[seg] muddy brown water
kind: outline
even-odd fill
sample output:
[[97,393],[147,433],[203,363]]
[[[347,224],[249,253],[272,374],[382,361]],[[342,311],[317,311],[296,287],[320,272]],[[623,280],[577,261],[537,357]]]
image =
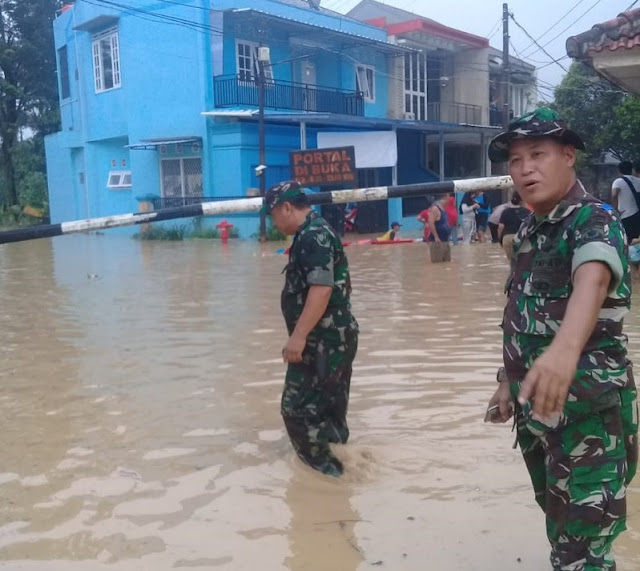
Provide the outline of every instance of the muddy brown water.
[[[286,335],[278,307],[284,257],[254,244],[234,242],[227,247],[203,241],[144,243],[111,236],[74,236],[1,246],[0,367],[0,568],[32,571],[213,569],[230,570],[357,571],[368,569],[456,571],[541,570],[549,568],[543,516],[535,506],[519,451],[513,451],[510,426],[488,426],[481,421],[500,361],[502,286],[508,267],[499,248],[489,245],[456,246],[451,265],[430,266],[425,245],[348,247],[354,285],[353,305],[363,331],[352,386],[350,421],[352,441],[337,452],[345,461],[347,474],[341,480],[326,479],[303,466],[295,459],[279,418],[279,399],[284,369],[279,356]],[[617,543],[619,566],[623,571],[640,569],[640,485],[637,479],[630,490],[630,529]],[[635,308],[627,321],[631,355],[640,360],[640,319]]]

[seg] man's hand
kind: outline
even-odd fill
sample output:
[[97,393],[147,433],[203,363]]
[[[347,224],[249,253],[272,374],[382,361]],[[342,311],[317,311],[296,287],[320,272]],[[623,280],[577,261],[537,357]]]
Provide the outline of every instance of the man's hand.
[[298,363],[302,361],[302,354],[306,346],[306,338],[299,336],[294,333],[288,340],[282,351],[283,361],[287,363]]
[[321,319],[327,308],[332,292],[332,286],[328,286],[312,285],[309,289],[306,302],[301,315],[294,330],[282,351],[283,361],[289,363],[298,363],[302,361],[302,354],[305,348],[308,336]]
[[497,405],[499,406],[499,414],[494,413],[491,417],[490,422],[494,423],[494,424],[507,422],[513,414],[513,403],[510,394],[509,387],[509,383],[505,381],[499,383],[499,387],[489,401],[488,408]]
[[580,352],[572,352],[567,348],[552,344],[534,363],[525,378],[518,397],[519,402],[523,404],[533,397],[533,413],[541,420],[547,419],[553,415],[562,413],[567,396],[569,388],[575,376]]

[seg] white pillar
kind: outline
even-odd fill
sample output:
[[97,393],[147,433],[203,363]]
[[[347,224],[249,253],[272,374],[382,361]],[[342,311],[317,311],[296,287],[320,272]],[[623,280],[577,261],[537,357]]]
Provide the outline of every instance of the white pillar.
[[305,150],[307,149],[306,128],[306,122],[302,121],[300,123],[300,148],[301,150]]

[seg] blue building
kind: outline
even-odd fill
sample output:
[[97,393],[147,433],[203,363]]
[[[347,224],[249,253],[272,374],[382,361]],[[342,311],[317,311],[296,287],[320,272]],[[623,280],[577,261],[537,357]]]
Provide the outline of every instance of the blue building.
[[[47,138],[46,147],[51,216],[53,222],[137,211],[139,197],[157,195],[156,208],[228,197],[242,197],[259,185],[255,172],[258,162],[258,55],[269,47],[265,75],[267,185],[289,177],[289,151],[354,144],[360,185],[409,183],[447,178],[443,165],[448,136],[471,137],[481,145],[494,130],[484,125],[480,113],[477,120],[421,119],[396,113],[398,76],[415,51],[389,37],[385,28],[319,8],[314,0],[126,0],[120,4],[109,0],[80,0],[66,7],[54,23],[62,121],[61,131]],[[385,229],[390,218],[412,221],[422,205],[418,199],[363,205],[359,218],[363,231]],[[257,230],[258,218],[254,215],[236,215],[232,221],[246,238]],[[470,174],[486,175],[486,160],[476,159]]]

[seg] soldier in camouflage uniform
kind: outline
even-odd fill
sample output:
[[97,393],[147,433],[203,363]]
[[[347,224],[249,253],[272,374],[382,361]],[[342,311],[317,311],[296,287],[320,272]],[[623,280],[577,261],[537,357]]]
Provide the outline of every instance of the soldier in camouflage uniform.
[[283,351],[283,358],[288,365],[281,405],[281,411],[286,428],[294,448],[301,460],[311,467],[327,475],[340,476],[344,468],[329,448],[329,443],[347,443],[349,432],[346,418],[353,361],[357,352],[358,325],[350,309],[351,282],[348,265],[341,241],[325,220],[310,209],[306,196],[298,182],[282,182],[268,190],[265,200],[264,211],[272,216],[273,224],[286,235],[295,234],[289,255],[281,301],[281,308],[290,337]]
[[517,119],[490,144],[489,155],[493,162],[508,161],[515,187],[535,211],[523,224],[514,241],[511,273],[505,289],[508,297],[502,325],[504,338],[504,368],[498,373],[499,387],[489,404],[499,406],[491,421],[506,422],[515,408],[517,436],[538,503],[545,513],[554,571],[588,571],[615,570],[611,546],[617,535],[626,529],[626,489],[636,471],[638,454],[636,390],[623,332],[623,319],[630,307],[630,284],[626,237],[617,212],[588,194],[575,176],[576,149],[585,149],[581,139],[551,110],[543,108]]

